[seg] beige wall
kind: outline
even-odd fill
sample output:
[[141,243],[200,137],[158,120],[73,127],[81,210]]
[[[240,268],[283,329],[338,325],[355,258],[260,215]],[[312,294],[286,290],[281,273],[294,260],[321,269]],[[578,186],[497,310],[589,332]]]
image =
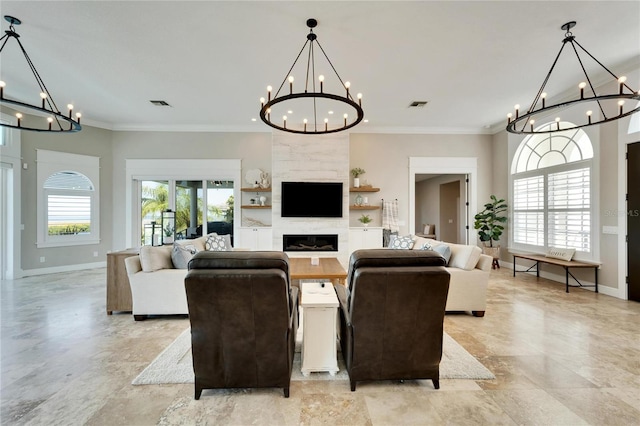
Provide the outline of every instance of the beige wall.
[[[111,136],[110,131],[83,125],[82,132],[57,134],[23,131],[21,135],[23,163],[27,164],[27,169],[22,171],[22,223],[25,227],[22,233],[21,266],[22,270],[33,270],[106,261],[106,254],[111,248],[111,238],[114,231],[111,204],[114,192],[111,183],[113,179],[113,170]],[[100,244],[87,246],[71,246],[51,248],[36,248],[36,211],[37,204],[36,171],[36,149],[41,149],[100,157]],[[45,257],[45,262],[40,262],[41,257]],[[99,254],[94,257],[94,251]]]
[[125,209],[126,202],[125,195],[126,181],[126,159],[190,159],[195,158],[238,159],[242,160],[242,177],[249,170],[258,168],[271,174],[271,132],[265,133],[217,133],[195,132],[146,132],[118,131],[113,133],[113,187],[120,189],[113,194],[112,214],[115,231],[112,236],[112,246],[115,251],[126,248],[126,237],[122,231],[125,227],[126,214]]
[[[414,233],[413,224],[409,224],[409,157],[476,157],[478,161],[478,201],[488,199],[491,192],[492,174],[492,135],[434,135],[412,134],[350,134],[350,167],[362,167],[367,171],[363,177],[368,183],[380,188],[379,197],[385,199],[398,199],[399,207],[400,234]],[[379,215],[373,226],[381,226]]]

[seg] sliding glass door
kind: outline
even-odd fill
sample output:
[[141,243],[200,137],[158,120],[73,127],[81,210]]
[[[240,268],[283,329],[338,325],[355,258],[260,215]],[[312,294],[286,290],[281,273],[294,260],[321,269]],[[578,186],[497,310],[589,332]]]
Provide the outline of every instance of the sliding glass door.
[[176,239],[193,239],[214,232],[223,235],[229,234],[233,239],[234,199],[234,180],[169,180],[155,179],[139,181],[140,189],[140,242],[144,245],[149,245],[153,243],[153,238],[145,238],[145,234],[151,234],[147,230],[155,224],[156,233],[161,232],[161,214],[168,209],[175,211],[175,223]]

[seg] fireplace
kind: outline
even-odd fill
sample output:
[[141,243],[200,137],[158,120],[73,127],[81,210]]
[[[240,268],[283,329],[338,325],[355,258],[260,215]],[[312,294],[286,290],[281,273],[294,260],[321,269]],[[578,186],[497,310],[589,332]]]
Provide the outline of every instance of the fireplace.
[[294,252],[307,251],[311,252],[318,251],[338,251],[338,234],[327,234],[315,235],[311,234],[301,235],[285,235],[283,237],[283,251]]

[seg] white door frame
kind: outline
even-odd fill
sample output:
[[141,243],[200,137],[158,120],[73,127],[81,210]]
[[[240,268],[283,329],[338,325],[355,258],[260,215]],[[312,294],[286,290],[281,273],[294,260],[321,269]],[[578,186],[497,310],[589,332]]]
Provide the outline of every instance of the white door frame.
[[[21,148],[21,138],[19,130],[2,127],[2,141],[0,145],[0,155],[3,165],[3,176],[0,180],[1,190],[0,213],[2,217],[2,230],[0,230],[0,250],[2,251],[0,263],[0,279],[16,279],[22,277],[21,260],[21,231],[22,227],[21,206],[21,173],[22,169]],[[16,117],[1,113],[0,121],[16,124]]]
[[[471,212],[476,211],[477,197],[477,157],[409,157],[409,219],[410,233],[415,233],[415,229],[411,232],[411,229],[415,227],[415,179],[417,174],[452,174],[467,175],[469,179],[468,207],[467,212],[466,223],[470,227],[472,223]],[[470,229],[467,229],[464,243],[469,245],[469,235]]]

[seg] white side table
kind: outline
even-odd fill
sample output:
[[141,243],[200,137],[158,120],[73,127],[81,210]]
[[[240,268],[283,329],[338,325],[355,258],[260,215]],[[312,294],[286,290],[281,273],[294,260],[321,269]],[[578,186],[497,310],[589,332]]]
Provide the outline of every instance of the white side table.
[[324,282],[324,288],[320,282],[302,282],[301,306],[303,307],[303,323],[302,364],[301,371],[304,376],[308,376],[310,372],[328,372],[333,376],[339,371],[337,363],[337,336],[336,332],[338,300],[331,282]]

